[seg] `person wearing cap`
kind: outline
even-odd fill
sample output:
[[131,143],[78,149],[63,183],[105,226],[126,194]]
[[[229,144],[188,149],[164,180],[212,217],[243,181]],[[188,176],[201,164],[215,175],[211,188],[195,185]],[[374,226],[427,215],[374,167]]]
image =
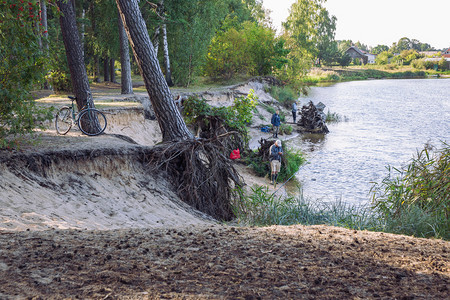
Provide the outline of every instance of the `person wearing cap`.
[[269,158],[271,165],[271,183],[275,185],[276,186],[278,173],[280,172],[281,166],[281,157],[283,154],[282,145],[280,140],[276,140],[274,144],[269,148],[270,154]]

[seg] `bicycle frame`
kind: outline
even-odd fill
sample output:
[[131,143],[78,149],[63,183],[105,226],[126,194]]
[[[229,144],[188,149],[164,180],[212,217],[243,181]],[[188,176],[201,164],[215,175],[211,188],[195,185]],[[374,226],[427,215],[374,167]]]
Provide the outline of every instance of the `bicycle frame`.
[[[78,97],[69,96],[67,97],[72,100],[71,105],[73,121],[76,123],[77,123],[77,118],[80,114],[83,111],[89,108],[91,108],[90,102],[88,100],[87,103],[81,110],[75,110],[74,100],[75,102],[77,98]],[[90,96],[90,92],[88,95]]]

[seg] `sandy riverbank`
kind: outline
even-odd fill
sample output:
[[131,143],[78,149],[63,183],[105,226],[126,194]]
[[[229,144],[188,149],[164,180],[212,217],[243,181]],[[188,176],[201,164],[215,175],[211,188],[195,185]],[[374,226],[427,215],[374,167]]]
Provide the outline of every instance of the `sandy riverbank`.
[[[149,170],[142,157],[159,139],[160,133],[155,121],[145,119],[138,104],[134,109],[109,109],[107,134],[99,137],[87,137],[74,130],[67,136],[57,136],[51,127],[41,135],[39,144],[23,147],[19,152],[0,152],[0,299],[70,299],[74,298],[93,299],[447,299],[450,285],[450,242],[323,226],[275,226],[264,228],[237,227],[218,223],[181,202],[163,174]],[[265,180],[254,177],[247,168],[237,165],[247,184],[266,184]],[[261,133],[256,126],[252,129],[253,141],[259,140]],[[136,145],[115,135],[121,134],[134,138]]]

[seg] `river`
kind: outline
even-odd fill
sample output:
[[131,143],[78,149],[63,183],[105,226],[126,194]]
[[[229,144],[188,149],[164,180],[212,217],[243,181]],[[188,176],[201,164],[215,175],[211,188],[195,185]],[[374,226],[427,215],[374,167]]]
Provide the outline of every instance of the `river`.
[[380,182],[388,173],[386,166],[400,167],[406,164],[427,143],[441,147],[441,141],[450,142],[450,79],[398,79],[396,80],[374,80],[339,83],[325,87],[313,87],[308,95],[300,98],[301,106],[311,100],[315,104],[321,102],[326,105],[325,112],[329,111],[338,114],[348,120],[328,125],[330,133],[326,135],[302,135],[296,139],[289,141],[289,146],[301,149],[306,155],[308,164],[301,168],[296,176],[306,198],[311,200],[320,199],[327,202],[339,199],[350,204],[367,204],[370,200],[370,189],[374,182]]

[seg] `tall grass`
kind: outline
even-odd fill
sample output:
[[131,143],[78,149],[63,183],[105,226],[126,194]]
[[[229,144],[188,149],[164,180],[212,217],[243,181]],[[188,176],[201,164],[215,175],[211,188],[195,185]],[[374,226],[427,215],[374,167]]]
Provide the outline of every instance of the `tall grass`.
[[272,192],[266,187],[253,187],[250,195],[241,197],[233,203],[233,210],[239,222],[246,225],[253,226],[284,225],[302,224],[305,225],[314,225],[323,224],[361,230],[365,229],[372,230],[380,228],[378,221],[370,212],[369,207],[360,207],[347,204],[341,201],[330,203],[318,200],[313,201],[305,200],[302,194],[296,197],[286,197],[278,196]]
[[444,142],[442,148],[433,152],[433,147],[425,146],[404,168],[396,168],[388,166],[389,175],[379,184],[375,183],[372,188],[373,207],[384,221],[386,232],[400,233],[423,237],[430,237],[450,239],[450,146]]
[[359,230],[373,230],[410,235],[418,237],[450,239],[450,146],[444,142],[442,148],[438,150],[434,150],[429,146],[418,152],[408,165],[401,169],[388,167],[389,174],[380,184],[376,184],[372,187],[373,201],[371,206],[357,206],[348,204],[340,200],[329,202],[318,200],[307,200],[301,195],[294,197],[283,197],[273,193],[266,187],[254,187],[249,195],[245,195],[240,191],[242,197],[232,203],[234,213],[240,223],[251,226],[290,225],[296,224],[311,225],[323,224]]

